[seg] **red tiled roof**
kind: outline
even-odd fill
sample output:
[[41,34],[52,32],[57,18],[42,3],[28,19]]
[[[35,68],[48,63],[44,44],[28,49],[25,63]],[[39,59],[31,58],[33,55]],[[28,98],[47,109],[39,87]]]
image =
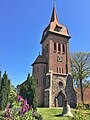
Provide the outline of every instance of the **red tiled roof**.
[[33,62],[32,66],[35,64],[41,64],[39,63],[47,64],[47,62],[44,56],[40,55],[36,58],[36,59],[34,63]]

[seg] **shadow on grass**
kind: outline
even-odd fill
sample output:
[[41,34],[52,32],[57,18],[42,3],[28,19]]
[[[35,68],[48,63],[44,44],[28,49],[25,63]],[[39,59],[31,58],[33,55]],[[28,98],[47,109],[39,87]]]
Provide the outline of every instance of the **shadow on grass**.
[[63,117],[63,115],[61,114],[57,114],[59,115],[53,115],[56,117]]

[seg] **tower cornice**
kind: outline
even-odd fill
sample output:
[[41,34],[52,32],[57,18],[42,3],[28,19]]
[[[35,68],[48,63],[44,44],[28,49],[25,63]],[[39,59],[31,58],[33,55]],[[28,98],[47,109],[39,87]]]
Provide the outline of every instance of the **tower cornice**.
[[57,34],[59,33],[55,31],[54,32],[49,30],[43,38],[42,36],[42,39],[40,43],[41,45],[43,43],[48,36],[49,35],[51,35],[49,34],[59,36],[70,39],[72,37],[68,35],[60,34],[61,33]]

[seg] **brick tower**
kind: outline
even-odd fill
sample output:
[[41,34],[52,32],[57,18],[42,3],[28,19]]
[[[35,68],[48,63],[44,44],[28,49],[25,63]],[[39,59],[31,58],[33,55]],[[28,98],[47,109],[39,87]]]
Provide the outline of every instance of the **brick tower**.
[[69,46],[69,39],[71,38],[66,27],[59,23],[56,11],[56,7],[54,5],[53,9],[51,19],[49,24],[45,29],[43,32],[42,39],[40,43],[42,44],[42,55],[39,55],[33,64],[32,63],[33,69],[33,75],[35,76],[37,83],[38,102],[38,105],[48,107],[63,106],[64,99],[67,98],[69,103],[71,107],[75,107],[76,101],[76,93],[73,86],[73,80],[71,75],[70,74],[70,65]]

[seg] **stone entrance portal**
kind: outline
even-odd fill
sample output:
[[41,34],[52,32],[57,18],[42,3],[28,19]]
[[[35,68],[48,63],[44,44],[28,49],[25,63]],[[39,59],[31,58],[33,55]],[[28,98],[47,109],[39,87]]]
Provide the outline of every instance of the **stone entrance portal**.
[[62,92],[60,92],[57,97],[58,105],[58,107],[63,107],[65,96]]

